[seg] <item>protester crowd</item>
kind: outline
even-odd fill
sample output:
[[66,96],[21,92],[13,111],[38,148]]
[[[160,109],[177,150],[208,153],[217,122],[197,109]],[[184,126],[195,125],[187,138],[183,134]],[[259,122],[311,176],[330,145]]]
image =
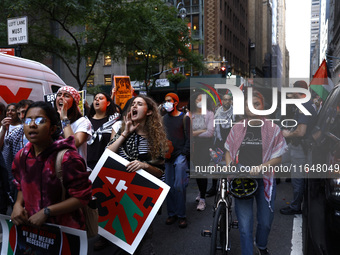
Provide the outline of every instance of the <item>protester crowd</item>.
[[[166,183],[171,187],[166,199],[167,217],[165,224],[170,225],[177,223],[180,229],[188,226],[186,206],[186,191],[189,181],[190,166],[214,164],[212,156],[217,154],[228,163],[255,166],[250,174],[257,175],[265,165],[293,164],[303,164],[308,162],[304,142],[310,135],[317,114],[322,106],[319,96],[304,104],[312,114],[311,116],[302,115],[297,109],[291,110],[297,125],[295,129],[288,130],[266,121],[264,117],[253,114],[245,103],[245,115],[236,117],[233,113],[233,98],[231,93],[227,91],[221,97],[220,103],[212,104],[209,99],[204,113],[203,107],[202,93],[195,93],[187,103],[175,93],[167,93],[163,103],[159,105],[150,97],[139,95],[132,98],[127,102],[123,110],[115,104],[111,97],[103,92],[97,93],[87,111],[87,116],[82,116],[78,106],[81,95],[73,87],[65,86],[59,89],[53,107],[48,103],[25,100],[5,106],[0,103],[0,165],[1,169],[0,214],[8,214],[8,208],[12,207],[11,218],[14,224],[33,224],[39,226],[45,223],[52,223],[85,230],[84,216],[80,208],[91,201],[91,183],[88,178],[102,154],[108,149],[131,162],[127,166],[127,172],[133,172],[143,169]],[[241,249],[243,255],[252,254],[254,242],[259,254],[269,254],[267,243],[274,215],[276,187],[280,180],[275,180],[273,172],[258,178],[259,188],[251,199],[244,200],[235,198],[236,212],[240,228]],[[280,209],[281,214],[300,214],[303,195],[303,176],[292,176],[293,200],[289,207]],[[198,212],[206,209],[205,197],[215,195],[217,191],[217,180],[212,180],[212,186],[208,188],[208,180],[204,178],[196,178],[199,193],[196,199]],[[151,225],[135,254],[153,254]],[[254,109],[263,110],[266,102],[260,91],[254,91],[252,96]],[[55,164],[58,152],[67,149],[62,159],[62,184],[55,173]],[[254,238],[253,231],[253,200],[257,203],[257,230]],[[102,237],[95,245],[95,250],[105,247],[106,241]],[[293,86],[307,89],[307,83],[298,80]],[[238,121],[252,122],[251,126],[231,125]],[[66,199],[61,199],[63,185],[66,190]],[[294,93],[293,98],[301,98],[304,94]]]

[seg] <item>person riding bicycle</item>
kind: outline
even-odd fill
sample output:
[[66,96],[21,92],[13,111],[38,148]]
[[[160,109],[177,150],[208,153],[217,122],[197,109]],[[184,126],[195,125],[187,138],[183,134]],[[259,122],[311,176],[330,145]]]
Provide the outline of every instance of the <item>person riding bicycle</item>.
[[[287,145],[278,126],[265,118],[254,114],[248,109],[247,100],[245,97],[245,119],[233,126],[228,136],[225,145],[226,151],[226,162],[227,166],[232,160],[233,164],[239,163],[250,170],[250,174],[255,177],[258,176],[258,189],[253,196],[247,199],[243,198],[235,198],[235,208],[240,234],[242,255],[246,255],[253,254],[253,202],[255,197],[257,205],[257,227],[255,241],[258,254],[269,254],[267,247],[268,238],[274,214],[274,201],[276,193],[276,185],[273,172],[264,172],[263,177],[257,175],[267,167],[278,165],[281,161],[281,156],[284,152]],[[262,94],[254,90],[252,98],[253,105],[256,110],[264,110],[264,99]]]

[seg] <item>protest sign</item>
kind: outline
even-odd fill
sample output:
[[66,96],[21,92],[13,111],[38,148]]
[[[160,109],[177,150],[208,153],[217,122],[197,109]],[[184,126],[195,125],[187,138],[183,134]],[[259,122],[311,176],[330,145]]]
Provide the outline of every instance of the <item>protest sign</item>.
[[[80,100],[78,106],[79,109],[82,115],[85,116],[85,109],[86,91],[84,90],[80,91],[78,91],[78,92],[80,96]],[[45,94],[44,97],[44,101],[50,103],[51,103],[52,106],[54,106],[54,103],[57,96],[57,93],[53,93],[51,94]]]
[[115,103],[122,109],[123,109],[126,103],[132,96],[132,91],[133,89],[131,85],[130,78],[129,76],[114,76],[113,78],[114,84],[113,82],[113,86],[115,89]]
[[126,166],[129,162],[108,149],[106,149],[102,156],[89,177],[93,184],[93,194],[97,199],[99,218],[99,234],[123,249],[132,254],[135,250],[152,222],[164,200],[169,190],[169,186],[154,176],[143,170],[139,170],[135,172],[126,172]]
[[32,225],[23,225],[15,226],[10,220],[9,216],[0,214],[0,221],[3,235],[2,240],[1,255],[11,255],[32,254],[41,255],[45,254],[54,255],[64,254],[77,255],[87,254],[87,238],[86,231],[71,228],[52,224],[45,224],[41,227],[37,227]]

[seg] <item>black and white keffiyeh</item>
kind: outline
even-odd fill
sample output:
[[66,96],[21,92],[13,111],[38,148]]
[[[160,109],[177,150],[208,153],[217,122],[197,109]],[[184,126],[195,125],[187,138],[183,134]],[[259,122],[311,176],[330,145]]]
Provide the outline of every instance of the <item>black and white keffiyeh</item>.
[[[124,158],[130,161],[137,160],[139,159],[139,154],[142,153],[148,153],[148,144],[146,139],[138,135],[134,132],[127,137],[125,142],[124,143],[119,149],[122,153]],[[117,140],[121,134],[120,130],[113,138],[108,144],[107,146],[109,146]]]
[[[224,129],[231,128],[232,122],[231,124],[231,120],[234,121],[233,108],[233,106],[230,106],[230,108],[228,110],[224,111],[223,106],[220,106],[217,110],[215,114],[215,120],[220,120],[216,126],[215,124],[215,138],[219,140],[220,141],[222,140],[221,129],[221,128]],[[221,122],[221,120],[225,120],[225,122]]]
[[91,145],[95,140],[98,136],[99,142],[102,138],[102,134],[106,133],[111,134],[112,132],[112,125],[119,119],[120,115],[119,113],[115,113],[114,115],[110,115],[108,121],[106,122],[99,128],[95,131],[94,130],[92,123],[91,124],[91,130],[92,136],[90,140],[88,141],[87,142],[88,145]]

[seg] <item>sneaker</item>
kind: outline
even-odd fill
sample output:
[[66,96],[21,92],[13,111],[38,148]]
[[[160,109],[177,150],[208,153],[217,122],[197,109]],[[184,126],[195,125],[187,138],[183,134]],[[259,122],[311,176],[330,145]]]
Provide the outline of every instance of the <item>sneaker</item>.
[[200,199],[198,204],[197,207],[197,211],[204,211],[206,207],[206,204],[204,199]]
[[257,250],[257,255],[270,255],[270,254],[267,248],[265,249],[260,249],[257,247],[256,246]]
[[198,193],[198,194],[195,200],[197,201],[195,202],[199,202],[200,200],[200,193]]
[[285,208],[280,209],[280,213],[284,215],[289,215],[302,214],[302,211],[300,210],[296,210],[292,209],[289,205],[288,207],[283,207]]

